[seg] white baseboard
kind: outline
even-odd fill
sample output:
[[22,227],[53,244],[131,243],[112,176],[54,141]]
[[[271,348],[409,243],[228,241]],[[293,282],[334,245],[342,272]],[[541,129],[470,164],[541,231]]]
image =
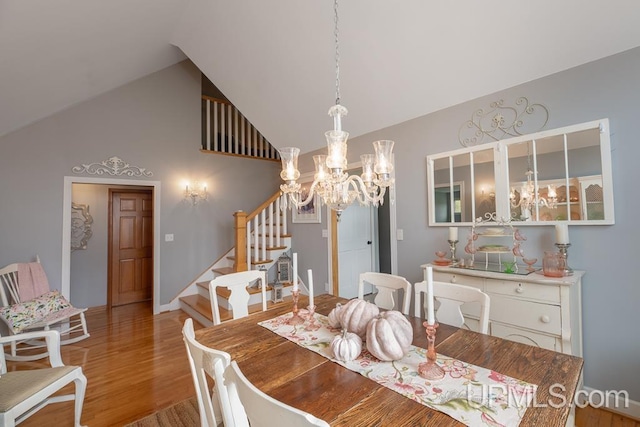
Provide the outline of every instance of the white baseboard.
[[[630,399],[626,402],[628,405],[621,401],[616,402],[611,399],[608,401],[604,402],[594,399],[594,403],[612,412],[618,413],[625,416],[640,420],[640,402],[635,401]],[[580,404],[584,404],[586,396],[587,395],[597,394],[597,399],[605,395],[605,393],[599,390],[584,386],[583,389],[585,393],[581,393],[578,400]]]

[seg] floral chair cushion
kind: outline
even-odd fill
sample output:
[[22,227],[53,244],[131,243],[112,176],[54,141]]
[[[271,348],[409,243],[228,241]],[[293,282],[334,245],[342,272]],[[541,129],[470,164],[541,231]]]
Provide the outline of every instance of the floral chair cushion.
[[19,333],[29,328],[29,326],[38,322],[46,317],[51,313],[67,308],[71,307],[70,302],[56,290],[41,295],[31,300],[0,308],[0,315],[14,333]]

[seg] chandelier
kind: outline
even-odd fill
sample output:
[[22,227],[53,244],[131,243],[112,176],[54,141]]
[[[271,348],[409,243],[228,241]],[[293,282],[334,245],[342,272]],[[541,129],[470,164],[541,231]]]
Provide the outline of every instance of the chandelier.
[[557,208],[557,194],[555,185],[548,185],[546,198],[538,193],[537,177],[534,179],[534,173],[531,167],[531,158],[529,150],[529,145],[527,145],[527,170],[525,174],[526,178],[526,182],[521,187],[519,193],[512,187],[510,193],[510,203],[512,208],[521,208],[521,219],[528,220],[531,218],[531,213],[536,207],[546,207],[552,209]]
[[[338,8],[338,1],[334,0],[334,19],[336,87],[336,104],[330,108],[328,113],[333,119],[333,129],[325,133],[328,149],[328,155],[314,155],[315,175],[307,193],[297,181],[301,175],[297,167],[300,150],[295,147],[279,148],[282,164],[281,178],[286,182],[280,186],[282,192],[287,195],[291,205],[297,208],[308,205],[317,194],[322,202],[337,212],[338,218],[344,209],[357,200],[360,204],[378,206],[383,203],[386,189],[394,184],[393,171],[393,149],[394,141],[382,140],[373,143],[375,154],[367,154],[361,155],[362,172],[360,176],[347,174],[347,141],[349,134],[342,130],[342,118],[349,112],[340,103]],[[288,205],[285,197],[284,208]]]

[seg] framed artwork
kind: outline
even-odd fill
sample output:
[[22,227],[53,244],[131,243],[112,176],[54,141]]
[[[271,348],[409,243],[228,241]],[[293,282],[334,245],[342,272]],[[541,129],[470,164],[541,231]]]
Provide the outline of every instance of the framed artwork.
[[[321,209],[319,197],[316,193],[310,203],[297,209],[293,209],[292,218],[292,223],[321,223]],[[302,187],[301,194],[301,200],[305,200],[308,196],[308,187],[304,186],[306,187]]]

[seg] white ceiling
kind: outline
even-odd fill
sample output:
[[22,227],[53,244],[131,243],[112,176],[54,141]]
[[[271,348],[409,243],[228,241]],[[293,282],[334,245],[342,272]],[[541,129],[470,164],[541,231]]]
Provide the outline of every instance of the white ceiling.
[[[185,59],[185,53],[276,147],[295,145],[307,152],[325,145],[323,133],[333,126],[326,110],[335,102],[335,74],[332,0],[315,0],[0,0],[0,136],[61,110]],[[640,5],[636,0],[438,1],[340,0],[341,101],[351,111],[342,124],[353,137],[638,46],[640,46]]]

